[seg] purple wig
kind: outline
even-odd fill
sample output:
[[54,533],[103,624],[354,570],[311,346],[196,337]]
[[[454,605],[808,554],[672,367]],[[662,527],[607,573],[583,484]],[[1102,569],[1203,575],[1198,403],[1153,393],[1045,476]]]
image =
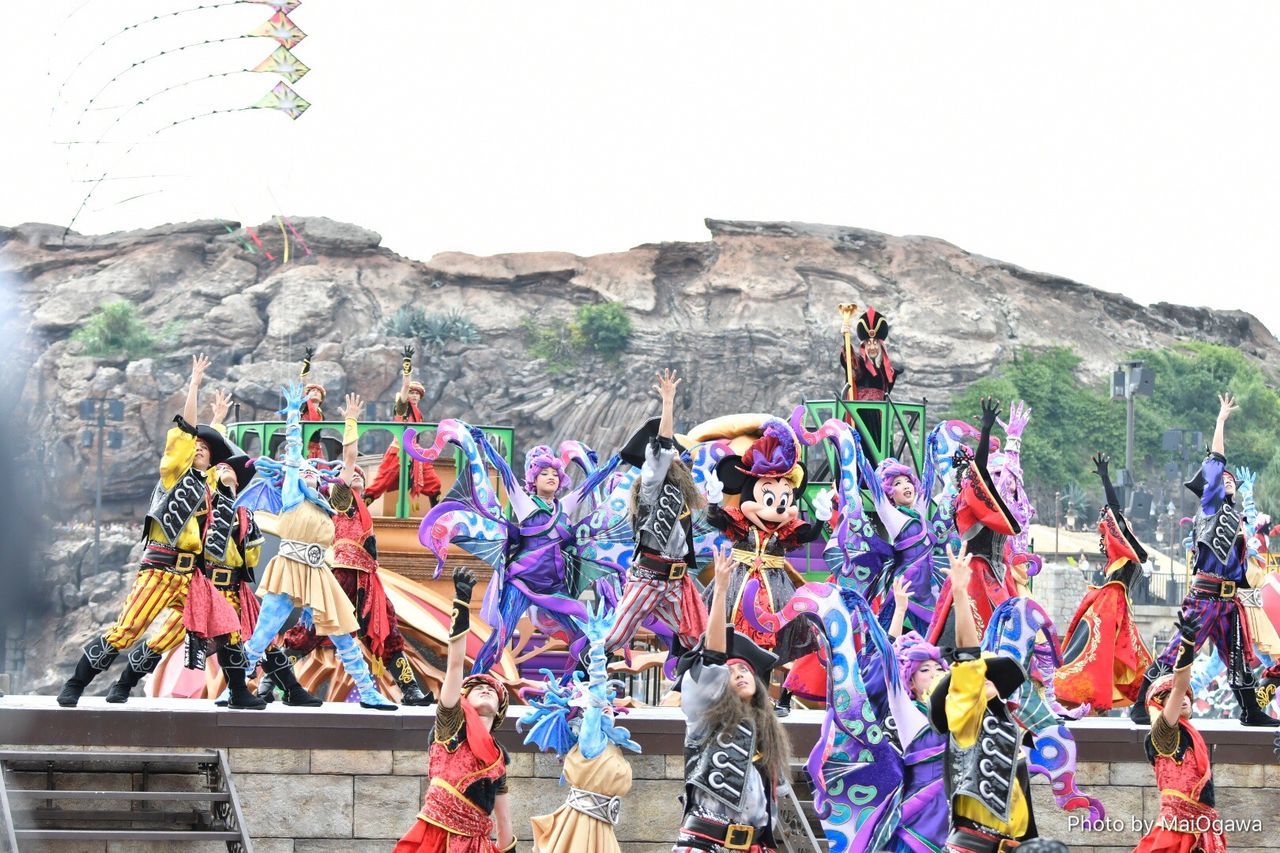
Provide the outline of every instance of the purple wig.
[[559,485],[556,492],[556,497],[560,497],[570,489],[571,481],[566,471],[564,462],[554,454],[549,446],[539,445],[532,448],[527,452],[525,460],[525,490],[530,494],[534,494],[536,490],[536,479],[542,471],[548,468],[554,469],[559,477]]
[[950,669],[939,648],[929,643],[915,631],[908,631],[895,641],[895,650],[898,656],[900,672],[904,688],[910,693],[912,680],[922,664],[927,661],[936,661],[945,671]]
[[916,495],[921,495],[921,485],[915,471],[895,458],[890,457],[883,460],[876,468],[876,475],[880,482],[882,489],[886,495],[891,492],[894,480],[901,475],[908,478],[913,486]]

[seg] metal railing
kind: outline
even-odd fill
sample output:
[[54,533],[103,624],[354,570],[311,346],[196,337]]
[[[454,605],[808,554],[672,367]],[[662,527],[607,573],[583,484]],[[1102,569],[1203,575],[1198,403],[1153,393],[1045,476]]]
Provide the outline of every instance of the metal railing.
[[[228,436],[251,456],[264,455],[274,457],[284,439],[285,421],[265,421],[239,422],[227,425]],[[368,421],[357,424],[358,437],[362,440],[366,434],[381,431],[389,434],[390,440],[379,453],[392,444],[400,445],[406,429],[413,428],[419,433],[419,446],[434,438],[438,423],[412,423],[400,421]],[[345,421],[303,421],[302,426],[302,440],[304,448],[314,440],[335,440],[340,448]],[[399,474],[395,518],[401,519],[410,518],[410,467],[412,462],[407,453],[398,453]],[[480,425],[479,427],[497,452],[511,465],[513,459],[514,427]],[[453,455],[455,467],[459,467],[458,463],[461,452],[455,450]]]

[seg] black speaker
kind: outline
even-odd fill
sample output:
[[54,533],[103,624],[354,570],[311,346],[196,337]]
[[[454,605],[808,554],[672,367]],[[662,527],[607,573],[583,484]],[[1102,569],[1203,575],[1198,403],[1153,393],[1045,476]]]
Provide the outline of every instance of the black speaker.
[[1126,516],[1132,522],[1138,519],[1142,519],[1151,515],[1152,497],[1150,493],[1136,488],[1130,495],[1126,509]]

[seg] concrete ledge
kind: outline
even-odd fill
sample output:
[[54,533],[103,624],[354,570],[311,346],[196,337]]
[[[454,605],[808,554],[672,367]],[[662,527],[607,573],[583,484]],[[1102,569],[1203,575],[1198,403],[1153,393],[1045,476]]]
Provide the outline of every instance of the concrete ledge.
[[[0,743],[19,745],[62,743],[109,747],[176,747],[416,751],[425,749],[435,716],[434,709],[402,708],[394,712],[373,711],[342,703],[328,703],[316,709],[289,708],[277,702],[262,711],[234,711],[218,708],[206,700],[136,698],[123,705],[110,705],[101,698],[84,698],[75,709],[60,709],[52,696],[0,696]],[[1121,717],[1091,717],[1069,724],[1077,742],[1079,761],[1147,763],[1142,744],[1147,732]],[[1273,740],[1276,730],[1242,727],[1236,721],[1201,720],[1196,725],[1213,751],[1213,763],[1254,764],[1274,763]],[[686,720],[679,708],[645,708],[628,713],[623,721],[647,755],[681,755]],[[797,757],[806,757],[818,738],[823,712],[798,710],[784,721]],[[531,752],[514,726],[521,706],[514,706],[497,737],[511,753]]]

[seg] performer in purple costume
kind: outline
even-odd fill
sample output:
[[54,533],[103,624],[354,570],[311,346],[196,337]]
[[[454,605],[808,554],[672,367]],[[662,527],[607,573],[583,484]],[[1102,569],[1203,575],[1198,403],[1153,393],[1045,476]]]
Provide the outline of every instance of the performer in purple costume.
[[[1224,429],[1230,414],[1238,408],[1231,394],[1220,394],[1220,407],[1210,451],[1199,471],[1185,486],[1200,498],[1200,507],[1193,524],[1195,575],[1181,609],[1198,623],[1195,644],[1196,652],[1207,641],[1212,642],[1227,665],[1231,687],[1240,709],[1240,722],[1248,726],[1279,726],[1280,722],[1266,714],[1259,705],[1256,693],[1259,682],[1253,669],[1260,664],[1250,633],[1249,624],[1236,590],[1248,587],[1246,543],[1242,513],[1234,504],[1236,479],[1226,468]],[[1145,696],[1155,677],[1171,670],[1179,654],[1181,639],[1175,636],[1144,677],[1137,700],[1131,708],[1130,718],[1141,724],[1151,723]]]
[[564,547],[574,540],[573,518],[581,505],[594,499],[596,489],[618,465],[618,456],[602,466],[574,491],[567,494],[570,484],[563,462],[544,444],[533,448],[526,456],[524,483],[520,483],[503,457],[495,451],[478,429],[472,433],[503,480],[519,535],[511,537],[515,548],[486,594],[481,615],[495,629],[475,658],[472,674],[489,672],[507,645],[521,616],[533,605],[563,629],[570,644],[573,658],[586,648],[586,640],[575,619],[586,625],[589,616],[583,603],[570,595],[571,583]]
[[[928,643],[915,631],[902,632],[912,601],[910,583],[900,578],[893,586],[895,609],[888,633],[894,640],[902,682],[919,714],[919,720],[897,721],[905,767],[901,819],[886,849],[898,853],[938,853],[944,849],[949,827],[943,778],[946,737],[927,724],[929,694],[948,669],[940,649]],[[914,721],[919,727],[913,738],[909,729]]]
[[[866,472],[866,480],[870,485],[876,513],[886,530],[888,541],[893,550],[892,562],[876,586],[884,586],[869,591],[871,597],[885,593],[891,584],[896,591],[898,580],[904,579],[909,583],[910,595],[907,611],[904,615],[911,630],[926,633],[932,620],[936,604],[933,563],[937,543],[927,522],[929,495],[924,491],[913,469],[894,458],[887,458],[873,472]],[[880,621],[886,626],[889,622],[889,614],[886,606],[881,610]],[[893,616],[896,620],[899,611],[895,609]]]

